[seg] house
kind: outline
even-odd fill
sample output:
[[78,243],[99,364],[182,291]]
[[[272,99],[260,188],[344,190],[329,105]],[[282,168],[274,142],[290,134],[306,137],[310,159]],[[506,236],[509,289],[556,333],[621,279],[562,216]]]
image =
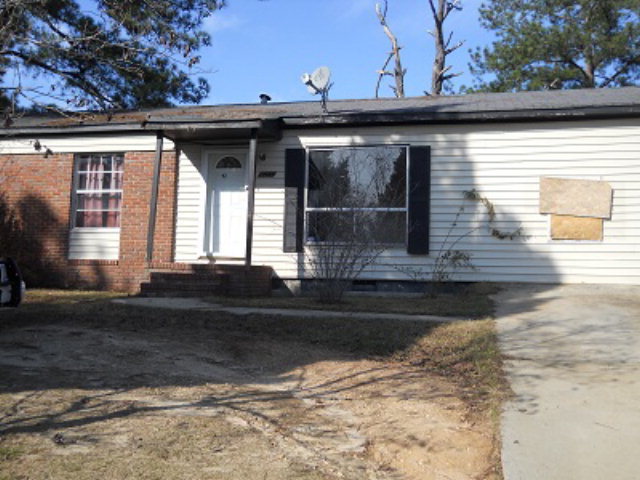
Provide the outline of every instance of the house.
[[[328,200],[329,179],[346,177],[341,188],[361,193],[365,199],[358,210],[367,211],[386,240],[385,248],[358,278],[373,288],[385,288],[389,283],[427,279],[435,258],[452,245],[470,255],[475,268],[456,271],[454,281],[603,283],[640,284],[640,87],[615,89],[532,92],[396,99],[329,101],[327,114],[317,102],[185,107],[106,114],[84,113],[72,116],[25,116],[0,129],[0,227],[15,237],[14,248],[31,283],[106,288],[136,292],[145,284],[176,284],[190,276],[183,288],[209,289],[221,282],[230,294],[268,293],[272,276],[290,283],[311,277],[305,251],[322,243],[327,223],[346,211],[340,200]],[[370,165],[376,165],[384,181],[373,186]],[[465,192],[475,192],[481,201],[465,201]]]

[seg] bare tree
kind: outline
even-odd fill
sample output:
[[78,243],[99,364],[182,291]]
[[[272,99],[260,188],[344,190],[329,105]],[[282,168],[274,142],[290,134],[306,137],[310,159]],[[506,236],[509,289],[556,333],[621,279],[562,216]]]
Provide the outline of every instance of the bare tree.
[[449,73],[452,67],[446,64],[446,57],[452,53],[463,45],[465,41],[460,41],[452,45],[452,41],[453,31],[446,36],[444,30],[444,25],[446,20],[450,13],[456,10],[462,10],[461,0],[437,0],[437,8],[434,0],[429,0],[429,4],[434,22],[434,30],[428,32],[434,37],[435,43],[435,55],[432,72],[431,95],[439,95],[441,94],[446,81],[462,74],[460,73]]
[[[378,72],[378,78],[375,91],[375,98],[379,98],[379,91],[382,80],[385,76],[392,76],[396,85],[391,87],[396,97],[401,98],[405,97],[404,86],[404,78],[406,71],[402,65],[400,53],[401,48],[398,44],[396,36],[394,35],[387,22],[387,15],[388,5],[387,0],[384,0],[384,4],[376,3],[375,7],[377,16],[383,29],[391,44],[391,49],[382,67]],[[394,60],[394,67],[393,71],[386,70],[392,60]]]

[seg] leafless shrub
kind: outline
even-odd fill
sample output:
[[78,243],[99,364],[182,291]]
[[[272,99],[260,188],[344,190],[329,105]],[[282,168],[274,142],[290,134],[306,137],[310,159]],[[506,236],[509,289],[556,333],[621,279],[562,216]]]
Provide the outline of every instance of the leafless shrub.
[[309,171],[307,221],[307,245],[305,251],[305,259],[314,282],[317,295],[321,302],[338,302],[355,279],[359,277],[368,266],[372,265],[389,246],[403,243],[406,230],[406,149],[397,147],[371,147],[367,148],[348,148],[310,152]]
[[505,232],[496,227],[496,210],[494,204],[476,190],[463,191],[463,199],[456,213],[438,250],[434,256],[433,264],[429,267],[396,266],[396,269],[415,281],[427,279],[431,282],[427,291],[431,296],[442,290],[443,284],[452,280],[456,273],[465,270],[473,271],[477,270],[473,262],[471,253],[458,248],[459,244],[482,227],[479,225],[459,232],[460,220],[469,202],[474,202],[483,206],[487,215],[486,228],[493,237],[499,240],[514,240],[518,238],[526,238],[521,227],[511,232]]

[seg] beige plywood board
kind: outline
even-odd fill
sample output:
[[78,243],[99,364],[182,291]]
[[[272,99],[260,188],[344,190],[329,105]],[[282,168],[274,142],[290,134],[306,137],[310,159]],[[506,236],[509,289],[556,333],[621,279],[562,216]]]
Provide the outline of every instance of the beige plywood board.
[[555,240],[582,240],[601,241],[603,238],[603,220],[599,218],[581,217],[562,215],[551,215],[551,238]]
[[607,182],[599,181],[544,177],[540,177],[540,213],[545,213],[561,215],[568,215],[580,217],[610,218],[612,203],[612,188]]

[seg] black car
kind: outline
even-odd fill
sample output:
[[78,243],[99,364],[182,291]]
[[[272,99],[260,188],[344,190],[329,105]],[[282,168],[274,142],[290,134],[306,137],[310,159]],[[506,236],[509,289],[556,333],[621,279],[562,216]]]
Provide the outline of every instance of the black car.
[[26,289],[17,264],[12,258],[6,257],[4,258],[0,257],[0,307],[17,307],[21,302],[25,294]]

